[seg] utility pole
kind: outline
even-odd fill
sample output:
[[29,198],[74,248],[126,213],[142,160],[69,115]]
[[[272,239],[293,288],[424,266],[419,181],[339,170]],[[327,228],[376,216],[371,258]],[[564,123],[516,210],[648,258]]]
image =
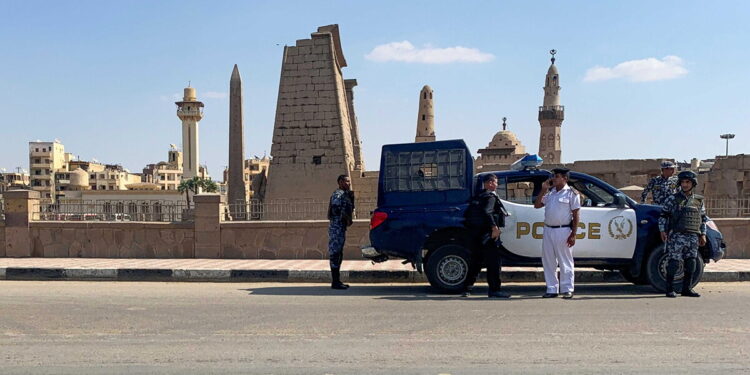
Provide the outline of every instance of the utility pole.
[[726,152],[725,156],[728,157],[728,146],[729,140],[734,138],[735,136],[735,134],[727,133],[728,134],[724,134],[720,135],[720,138],[726,140]]

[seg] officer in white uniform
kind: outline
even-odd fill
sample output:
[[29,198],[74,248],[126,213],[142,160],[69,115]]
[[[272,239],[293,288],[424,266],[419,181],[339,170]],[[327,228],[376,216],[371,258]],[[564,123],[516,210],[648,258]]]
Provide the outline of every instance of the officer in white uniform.
[[[552,169],[553,177],[544,183],[534,203],[535,208],[545,207],[543,238],[543,249],[542,260],[546,285],[546,292],[542,297],[547,298],[557,297],[559,292],[566,299],[573,297],[574,285],[574,263],[572,249],[575,243],[581,205],[579,195],[567,185],[569,177],[569,169],[563,168]],[[557,276],[558,264],[560,269],[560,281]]]

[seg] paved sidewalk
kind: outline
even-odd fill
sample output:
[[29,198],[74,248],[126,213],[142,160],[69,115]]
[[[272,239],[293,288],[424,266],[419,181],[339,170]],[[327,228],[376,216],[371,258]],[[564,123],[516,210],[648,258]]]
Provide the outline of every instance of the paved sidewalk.
[[[330,282],[328,260],[243,260],[221,259],[113,259],[91,258],[0,258],[0,280],[70,280],[179,281],[246,282],[250,281],[295,282]],[[385,282],[394,283],[427,282],[425,276],[396,260],[375,264],[366,260],[345,260],[342,266],[342,278],[350,282]],[[724,259],[717,263],[707,264],[702,281],[719,282],[750,281],[750,259]],[[542,268],[526,267],[503,267],[503,281],[538,282],[544,280]],[[614,282],[625,281],[618,272],[596,270],[591,268],[576,268],[576,282]]]

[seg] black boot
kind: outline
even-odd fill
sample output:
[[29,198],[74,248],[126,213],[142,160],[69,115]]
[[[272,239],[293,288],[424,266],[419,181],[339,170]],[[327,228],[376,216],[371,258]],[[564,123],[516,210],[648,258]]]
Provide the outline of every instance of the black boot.
[[680,295],[688,297],[700,297],[700,294],[695,292],[691,287],[693,283],[693,279],[696,273],[697,262],[696,258],[689,258],[684,260],[684,274],[683,278],[682,291]]
[[679,266],[679,262],[673,259],[669,259],[666,269],[667,272],[666,277],[666,297],[674,298],[677,296],[674,290],[674,280],[676,272]]
[[340,269],[338,268],[331,268],[332,279],[331,288],[334,289],[344,290],[349,288],[349,284],[345,284],[340,281]]

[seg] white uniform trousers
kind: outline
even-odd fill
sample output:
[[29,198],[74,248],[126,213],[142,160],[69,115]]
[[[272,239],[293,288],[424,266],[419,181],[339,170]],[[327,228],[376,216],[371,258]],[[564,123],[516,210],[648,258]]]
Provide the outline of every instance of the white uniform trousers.
[[[571,248],[567,246],[567,239],[571,233],[571,229],[566,227],[560,228],[550,228],[545,226],[543,232],[543,243],[542,260],[547,291],[547,293],[565,293],[574,291],[574,262]],[[560,269],[560,280],[558,280],[557,271],[558,264]]]

